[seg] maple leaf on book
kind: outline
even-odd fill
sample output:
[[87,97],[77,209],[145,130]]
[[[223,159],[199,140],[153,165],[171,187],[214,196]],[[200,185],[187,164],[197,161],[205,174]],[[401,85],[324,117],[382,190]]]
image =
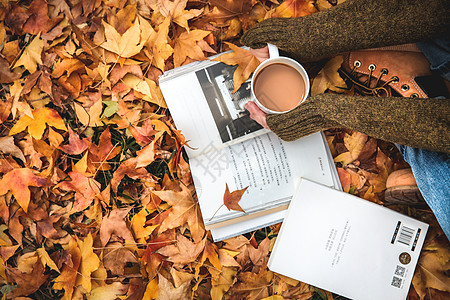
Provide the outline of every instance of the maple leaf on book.
[[233,210],[240,211],[246,213],[238,203],[241,199],[246,190],[247,190],[248,186],[243,189],[234,191],[230,193],[229,189],[227,184],[226,183],[226,188],[223,199],[223,204],[219,206],[217,210],[213,215],[210,220],[211,221],[220,209],[222,207],[225,205],[228,209],[229,210]]

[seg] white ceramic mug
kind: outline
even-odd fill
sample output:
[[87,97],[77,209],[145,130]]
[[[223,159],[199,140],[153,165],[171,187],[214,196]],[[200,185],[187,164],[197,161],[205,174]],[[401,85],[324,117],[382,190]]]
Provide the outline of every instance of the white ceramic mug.
[[285,113],[295,108],[285,111],[278,111],[272,110],[264,106],[257,98],[254,91],[254,86],[255,80],[260,72],[265,68],[270,65],[275,64],[284,64],[289,66],[293,68],[300,74],[304,81],[305,87],[305,91],[304,95],[298,102],[297,106],[308,97],[310,90],[310,82],[307,73],[301,64],[294,60],[290,58],[286,57],[280,57],[278,49],[274,44],[268,44],[269,54],[269,58],[261,63],[256,69],[253,75],[251,85],[251,90],[253,99],[256,104],[260,109],[266,113],[271,114],[280,114]]

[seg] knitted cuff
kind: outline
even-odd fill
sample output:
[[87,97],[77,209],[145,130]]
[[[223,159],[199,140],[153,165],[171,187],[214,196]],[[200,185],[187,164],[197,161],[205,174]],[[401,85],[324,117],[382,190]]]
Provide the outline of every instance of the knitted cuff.
[[316,132],[330,128],[340,126],[336,122],[328,119],[324,114],[317,102],[320,101],[321,95],[308,98],[295,109],[285,114],[279,114],[269,115],[265,118],[270,129],[282,139],[286,141],[292,141],[302,137],[307,136]]

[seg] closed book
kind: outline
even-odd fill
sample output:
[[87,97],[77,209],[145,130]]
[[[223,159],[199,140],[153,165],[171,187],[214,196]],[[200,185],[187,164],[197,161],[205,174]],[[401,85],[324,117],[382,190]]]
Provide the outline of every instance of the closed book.
[[429,225],[390,209],[357,197],[313,182],[302,178],[298,188],[291,202],[268,262],[269,269],[275,272],[335,293],[353,299],[406,299],[414,272],[425,237]]

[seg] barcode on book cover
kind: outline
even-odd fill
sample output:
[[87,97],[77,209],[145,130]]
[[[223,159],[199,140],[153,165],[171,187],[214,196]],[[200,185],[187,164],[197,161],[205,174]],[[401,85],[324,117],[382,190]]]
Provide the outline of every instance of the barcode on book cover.
[[393,277],[391,284],[393,286],[399,288],[401,287],[402,279],[398,277],[394,276]]
[[403,225],[401,228],[397,242],[405,245],[410,246],[412,239],[414,235],[415,230],[406,226]]

